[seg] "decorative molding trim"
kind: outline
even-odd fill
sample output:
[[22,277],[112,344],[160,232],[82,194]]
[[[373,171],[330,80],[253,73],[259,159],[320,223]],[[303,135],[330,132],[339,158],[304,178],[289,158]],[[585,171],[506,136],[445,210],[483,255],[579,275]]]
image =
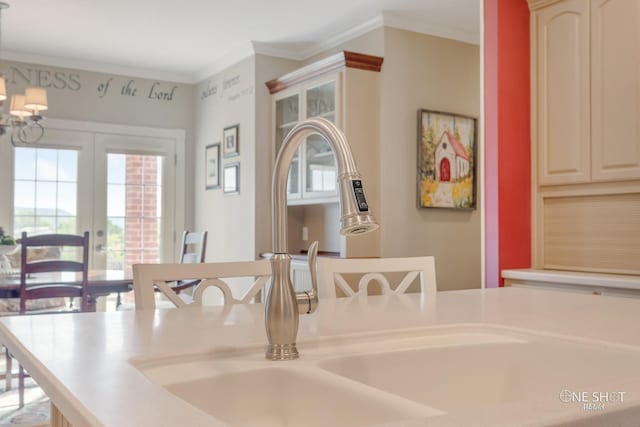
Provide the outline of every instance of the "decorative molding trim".
[[279,92],[298,83],[344,67],[349,68],[361,69],[369,71],[380,72],[384,58],[376,56],[368,55],[348,51],[344,51],[320,60],[265,83],[269,90],[270,94]]
[[348,41],[384,26],[384,20],[383,13],[377,16],[351,28],[346,31],[336,35],[321,43],[315,47],[301,52],[298,56],[300,60],[306,59],[330,49]]
[[328,50],[339,45],[383,26],[383,19],[382,14],[377,16],[351,28],[344,32],[336,35],[320,43],[312,43],[309,47],[296,49],[279,47],[274,44],[270,43],[253,42],[254,49],[255,53],[302,61]]
[[541,8],[546,7],[559,2],[563,0],[528,0],[529,7],[530,11],[533,11]]

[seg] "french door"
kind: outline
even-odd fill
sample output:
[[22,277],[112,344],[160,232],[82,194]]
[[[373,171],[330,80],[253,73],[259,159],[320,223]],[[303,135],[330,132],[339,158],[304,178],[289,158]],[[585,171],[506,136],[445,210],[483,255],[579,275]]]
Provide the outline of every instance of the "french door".
[[48,232],[81,233],[87,229],[91,234],[91,268],[121,270],[130,268],[132,264],[142,262],[169,262],[176,259],[176,231],[184,228],[184,195],[177,189],[184,185],[184,132],[180,131],[57,120],[48,120],[45,137],[37,145],[16,147],[14,166],[14,231],[17,235],[23,230],[35,235]]

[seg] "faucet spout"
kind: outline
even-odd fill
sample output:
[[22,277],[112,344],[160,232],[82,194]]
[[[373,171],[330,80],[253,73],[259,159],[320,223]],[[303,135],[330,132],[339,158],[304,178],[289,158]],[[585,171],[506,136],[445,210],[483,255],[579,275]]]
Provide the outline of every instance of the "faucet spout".
[[267,359],[276,360],[288,360],[298,358],[296,343],[299,317],[298,302],[306,299],[297,297],[290,276],[290,257],[288,253],[287,230],[287,179],[290,166],[299,146],[307,137],[316,134],[326,139],[335,154],[337,162],[341,213],[341,233],[345,235],[360,234],[375,230],[378,226],[370,212],[364,191],[362,181],[349,146],[343,133],[331,122],[322,118],[313,118],[302,122],[295,126],[284,140],[277,157],[273,174],[272,187],[273,254],[271,259],[272,269],[272,283],[267,297],[265,309],[265,321],[268,343],[266,354]]

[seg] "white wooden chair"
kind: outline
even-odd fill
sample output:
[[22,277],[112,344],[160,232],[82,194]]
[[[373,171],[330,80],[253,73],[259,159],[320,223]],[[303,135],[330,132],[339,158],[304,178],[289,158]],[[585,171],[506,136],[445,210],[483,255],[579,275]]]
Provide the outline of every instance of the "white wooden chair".
[[[133,264],[134,289],[136,310],[149,309],[156,309],[155,295],[154,289],[159,289],[177,309],[192,305],[202,305],[202,297],[205,290],[210,287],[216,287],[223,293],[225,305],[250,303],[263,288],[271,277],[271,263],[267,260],[257,261],[183,264]],[[180,280],[197,280],[201,281],[194,290],[193,296],[187,300],[176,294],[170,284]],[[232,292],[232,287],[222,279],[239,278],[250,278],[254,280],[241,297],[235,297]]]
[[[434,257],[430,256],[423,257],[391,258],[318,258],[317,263],[319,298],[336,298],[336,286],[348,297],[360,295],[367,295],[370,283],[374,281],[380,285],[382,294],[400,294],[405,293],[407,289],[419,275],[421,293],[436,293],[436,281]],[[342,274],[361,274],[356,291],[350,286]],[[396,286],[392,287],[385,273],[406,273]]]

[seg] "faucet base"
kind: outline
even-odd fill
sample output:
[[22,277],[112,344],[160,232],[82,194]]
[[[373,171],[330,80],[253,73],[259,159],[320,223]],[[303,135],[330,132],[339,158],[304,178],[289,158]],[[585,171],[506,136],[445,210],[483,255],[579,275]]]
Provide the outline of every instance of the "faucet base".
[[271,344],[267,345],[266,358],[270,360],[293,360],[299,358],[299,354],[295,343],[290,344]]

